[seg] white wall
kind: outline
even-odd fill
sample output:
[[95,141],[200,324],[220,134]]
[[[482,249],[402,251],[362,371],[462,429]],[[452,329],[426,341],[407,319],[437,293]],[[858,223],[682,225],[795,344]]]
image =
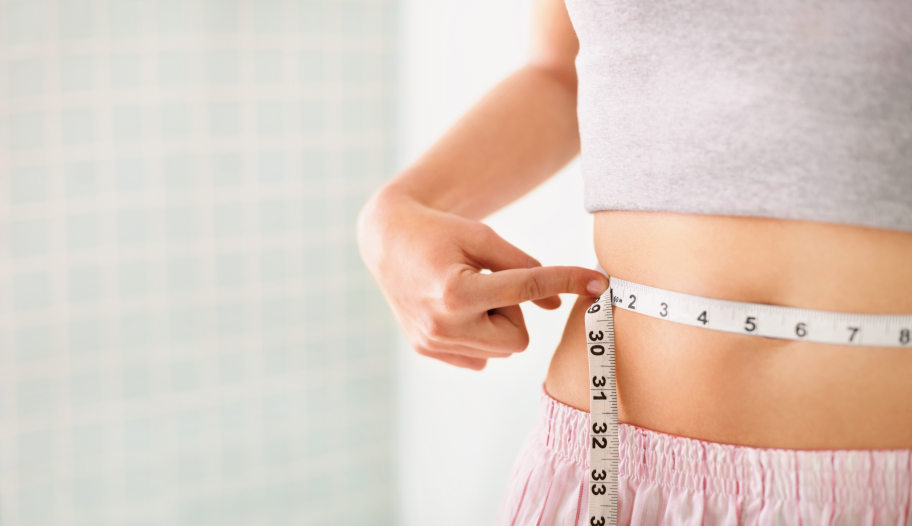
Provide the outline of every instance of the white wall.
[[[523,306],[532,341],[526,353],[504,360],[492,360],[482,373],[457,369],[415,354],[403,340],[399,352],[399,516],[404,526],[433,524],[441,526],[492,523],[519,447],[537,420],[538,397],[548,364],[574,297],[564,296],[564,306],[557,312],[545,312],[532,305]],[[487,90],[523,63],[528,51],[531,0],[405,0],[402,5],[401,133],[402,165],[415,158]],[[504,237],[546,264],[594,266],[591,219],[582,208],[582,184],[576,163],[531,194],[486,221]]]

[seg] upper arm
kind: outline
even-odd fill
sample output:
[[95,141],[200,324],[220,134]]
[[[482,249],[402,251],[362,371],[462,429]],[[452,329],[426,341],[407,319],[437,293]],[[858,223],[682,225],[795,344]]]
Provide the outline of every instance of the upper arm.
[[533,29],[531,65],[545,69],[563,82],[571,84],[575,93],[576,79],[575,60],[579,46],[578,40],[567,11],[564,0],[535,0],[533,15]]

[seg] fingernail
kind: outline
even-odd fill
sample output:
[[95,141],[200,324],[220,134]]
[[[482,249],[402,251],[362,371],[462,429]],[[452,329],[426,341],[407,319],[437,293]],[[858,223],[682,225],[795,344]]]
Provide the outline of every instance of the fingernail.
[[602,281],[598,280],[593,280],[588,283],[587,287],[587,291],[595,296],[599,296],[605,291],[607,287]]

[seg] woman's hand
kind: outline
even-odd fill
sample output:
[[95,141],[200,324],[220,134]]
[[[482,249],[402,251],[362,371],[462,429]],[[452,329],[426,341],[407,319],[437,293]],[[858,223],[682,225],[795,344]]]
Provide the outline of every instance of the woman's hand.
[[407,339],[418,353],[458,366],[479,370],[485,367],[488,358],[507,357],[526,348],[530,339],[519,304],[531,300],[544,309],[560,307],[559,293],[599,296],[607,287],[607,278],[596,271],[578,267],[544,267],[537,261],[503,239],[485,224],[427,207],[406,195],[392,191],[381,191],[372,198],[359,217],[359,243],[365,262],[384,292]]
[[560,305],[559,293],[598,296],[607,288],[607,278],[595,271],[577,267],[542,267],[539,262],[499,237],[491,228],[477,221],[522,196],[562,168],[581,151],[576,109],[577,87],[575,64],[578,42],[563,0],[535,1],[533,44],[529,63],[497,85],[442,136],[427,152],[386,184],[366,205],[359,219],[359,244],[364,260],[384,292],[409,342],[420,353],[463,368],[482,369],[489,358],[506,357],[526,349],[529,338],[519,304],[529,300],[544,308],[553,309]]

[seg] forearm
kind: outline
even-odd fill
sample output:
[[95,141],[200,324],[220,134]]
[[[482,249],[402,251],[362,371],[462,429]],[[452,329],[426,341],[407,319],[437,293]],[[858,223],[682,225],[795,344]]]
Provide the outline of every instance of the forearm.
[[576,110],[576,76],[533,65],[529,65],[512,74],[491,91],[463,117],[421,158],[390,181],[379,193],[406,196],[428,207],[473,219],[480,219],[523,195],[555,173],[580,152]]
[[358,240],[364,261],[382,288],[408,341],[418,353],[461,367],[482,369],[489,358],[503,358],[526,348],[529,338],[520,304],[529,300],[546,309],[560,307],[560,293],[599,296],[607,287],[607,280],[594,270],[577,267],[544,266],[478,220],[524,194],[558,170],[578,153],[579,143],[576,114],[576,75],[574,61],[579,47],[563,0],[535,0],[533,41],[529,65],[504,80],[461,119],[427,153],[378,191],[364,207],[358,221]]

